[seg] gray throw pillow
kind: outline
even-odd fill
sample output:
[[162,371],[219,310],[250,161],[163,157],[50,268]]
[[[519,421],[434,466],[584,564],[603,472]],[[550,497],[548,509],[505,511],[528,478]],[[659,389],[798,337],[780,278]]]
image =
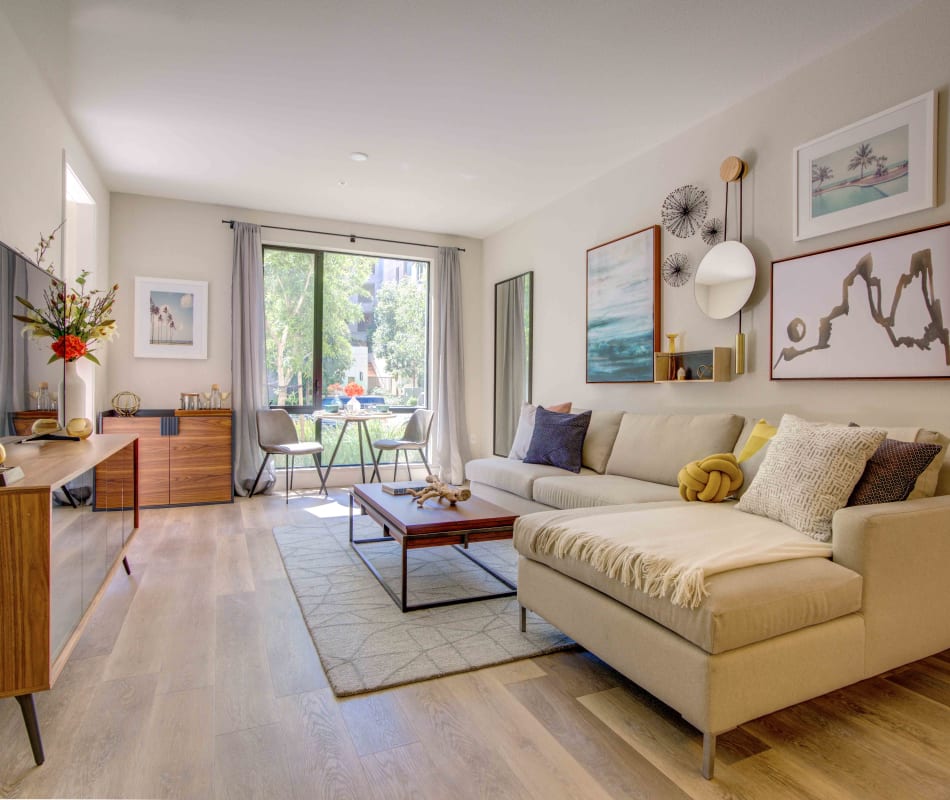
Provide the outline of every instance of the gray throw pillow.
[[551,412],[539,406],[535,415],[535,424],[530,446],[524,461],[529,463],[554,466],[577,473],[581,470],[583,446],[591,418],[591,411],[578,414],[568,414]]

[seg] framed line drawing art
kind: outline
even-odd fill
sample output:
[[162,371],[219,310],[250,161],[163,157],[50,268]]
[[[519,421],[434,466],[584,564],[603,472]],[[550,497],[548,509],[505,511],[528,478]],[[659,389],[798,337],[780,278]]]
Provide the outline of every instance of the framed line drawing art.
[[936,122],[936,91],[931,91],[795,148],[794,153],[793,239],[797,241],[893,217],[935,206]]
[[771,380],[815,379],[950,379],[950,316],[942,310],[950,307],[950,222],[926,228],[772,262],[771,301]]
[[654,382],[654,354],[660,347],[660,225],[655,225],[587,249],[586,383]]
[[135,281],[134,356],[139,358],[207,359],[208,315],[208,282],[202,281],[137,277]]

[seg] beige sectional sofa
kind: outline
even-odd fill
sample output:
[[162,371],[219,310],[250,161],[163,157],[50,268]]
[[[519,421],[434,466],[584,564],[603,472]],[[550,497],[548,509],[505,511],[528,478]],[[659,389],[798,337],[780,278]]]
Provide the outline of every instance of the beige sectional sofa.
[[943,463],[934,497],[844,508],[834,513],[829,557],[808,557],[750,566],[707,577],[708,595],[698,608],[686,608],[626,585],[578,558],[537,551],[532,546],[540,529],[582,518],[596,530],[597,514],[639,528],[669,524],[671,529],[758,525],[763,537],[784,523],[746,514],[734,504],[684,503],[679,497],[675,475],[684,464],[716,452],[739,451],[752,423],[734,415],[663,416],[594,411],[579,474],[502,458],[476,459],[465,468],[474,492],[522,514],[513,539],[519,554],[518,596],[525,625],[525,608],[538,614],[676,710],[704,734],[702,772],[712,777],[717,735],[757,717],[950,648],[950,465]]

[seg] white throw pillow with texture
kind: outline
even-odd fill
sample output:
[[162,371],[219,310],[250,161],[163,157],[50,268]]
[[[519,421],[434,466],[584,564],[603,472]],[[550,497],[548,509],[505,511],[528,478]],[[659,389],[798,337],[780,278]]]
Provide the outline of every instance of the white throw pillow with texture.
[[785,415],[766,452],[765,457],[752,483],[739,502],[737,508],[743,511],[778,520],[821,541],[830,541],[832,532],[832,517],[837,510],[845,506],[867,463],[885,437],[886,431],[874,428],[847,427],[835,424],[810,423],[792,415]]

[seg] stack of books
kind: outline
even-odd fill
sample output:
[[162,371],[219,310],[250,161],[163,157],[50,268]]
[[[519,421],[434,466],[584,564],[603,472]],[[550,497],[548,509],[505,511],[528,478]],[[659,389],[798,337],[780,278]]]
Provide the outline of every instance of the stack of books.
[[382,490],[390,495],[399,496],[408,494],[412,491],[417,491],[426,488],[427,482],[415,480],[413,481],[385,482],[381,484]]

